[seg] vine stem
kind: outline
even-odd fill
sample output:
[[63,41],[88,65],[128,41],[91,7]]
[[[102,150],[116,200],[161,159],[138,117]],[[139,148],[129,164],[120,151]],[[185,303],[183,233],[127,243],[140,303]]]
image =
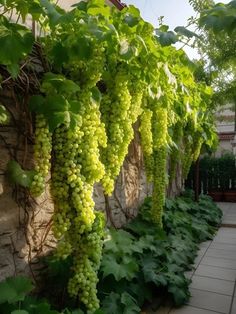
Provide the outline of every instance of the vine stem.
[[108,194],[107,196],[104,192],[105,205],[105,209],[107,217],[107,220],[108,218],[114,228],[117,229],[117,228],[113,219],[111,212],[111,208],[109,203],[109,199]]

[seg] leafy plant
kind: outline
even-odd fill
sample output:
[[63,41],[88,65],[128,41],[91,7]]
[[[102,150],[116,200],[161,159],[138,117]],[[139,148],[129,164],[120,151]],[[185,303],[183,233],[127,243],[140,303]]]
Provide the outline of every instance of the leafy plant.
[[19,276],[17,277],[7,278],[6,280],[0,283],[0,310],[2,314],[59,314],[59,312],[52,310],[50,305],[45,301],[39,301],[27,295],[33,290],[33,286],[29,278]]
[[190,281],[184,275],[184,271],[191,269],[191,264],[193,264],[198,248],[198,243],[212,238],[220,222],[222,213],[211,200],[209,197],[201,196],[199,203],[195,203],[189,194],[187,194],[174,200],[167,200],[166,207],[163,218],[163,225],[164,231],[151,221],[152,198],[147,198],[144,203],[137,218],[128,224],[124,230],[110,230],[105,242],[102,262],[100,272],[99,294],[104,308],[119,313],[123,313],[119,295],[125,291],[133,297],[139,307],[142,307],[145,300],[152,300],[154,290],[160,288],[162,295],[166,291],[172,298],[176,305],[180,305],[186,302],[190,296],[188,288]]

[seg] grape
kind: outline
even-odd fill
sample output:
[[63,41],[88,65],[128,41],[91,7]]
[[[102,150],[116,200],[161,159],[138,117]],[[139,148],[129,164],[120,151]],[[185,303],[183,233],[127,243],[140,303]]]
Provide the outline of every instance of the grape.
[[[171,182],[174,180],[176,173],[176,168],[177,164],[180,159],[180,147],[173,147],[170,156],[169,177],[169,181]],[[177,122],[174,127],[173,130],[173,137],[172,137],[175,144],[179,146],[183,135],[183,130],[181,122]]]
[[35,167],[36,173],[33,179],[32,184],[30,189],[33,196],[40,196],[45,190],[45,181],[50,169],[50,164],[52,144],[52,135],[49,131],[48,125],[46,120],[43,115],[36,115],[36,125],[35,136],[34,153]]
[[153,220],[160,226],[162,226],[162,217],[163,207],[165,202],[166,184],[166,173],[167,151],[167,146],[168,124],[168,120],[167,109],[160,107],[160,103],[154,103],[152,124],[153,140],[153,196],[152,209],[151,209]]
[[98,216],[94,211],[93,190],[94,183],[99,181],[104,176],[105,172],[104,166],[100,160],[100,148],[106,146],[107,142],[105,127],[100,118],[99,104],[91,101],[91,94],[90,90],[84,89],[80,94],[80,100],[83,105],[78,115],[78,122],[74,129],[70,129],[66,124],[60,126],[54,131],[53,142],[53,148],[54,156],[53,161],[51,189],[54,201],[55,207],[53,230],[55,237],[60,240],[56,252],[56,256],[63,259],[71,254],[74,262],[73,270],[74,274],[68,284],[68,290],[71,296],[75,297],[79,295],[80,301],[84,303],[89,310],[95,310],[100,306],[96,296],[97,270],[100,264],[103,232],[104,225],[99,230]]
[[141,141],[143,153],[144,154],[145,168],[148,181],[152,182],[153,178],[153,162],[154,164],[153,157],[153,148],[152,127],[152,112],[150,109],[144,108],[144,110],[141,116],[140,123],[140,128],[139,128],[141,136]]
[[[130,84],[128,80],[129,77],[124,69],[119,69],[113,79],[112,89],[105,95],[102,101],[101,106],[102,119],[106,126],[107,140],[107,147],[101,150],[101,155],[103,163],[105,166],[105,175],[102,180],[102,183],[106,194],[110,195],[113,191],[114,187],[114,182],[120,171],[120,169],[128,152],[128,147],[134,135],[132,124],[137,118],[140,113],[140,109],[142,97],[142,91],[140,92],[139,88],[134,92],[133,101],[129,90]],[[112,83],[109,81],[108,86]]]

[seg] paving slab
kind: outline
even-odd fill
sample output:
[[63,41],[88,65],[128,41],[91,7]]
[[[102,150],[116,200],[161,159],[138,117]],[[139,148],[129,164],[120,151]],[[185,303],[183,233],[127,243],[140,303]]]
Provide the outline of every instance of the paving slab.
[[236,233],[230,233],[225,231],[220,233],[219,233],[215,236],[214,240],[224,238],[228,239],[226,238],[229,238],[236,239]]
[[213,241],[204,241],[206,242],[202,242],[199,246],[200,250],[202,248],[208,248],[209,246],[212,242]]
[[208,265],[201,265],[203,264],[199,265],[194,274],[197,275],[204,277],[203,276],[211,278],[221,279],[230,281],[234,282],[236,279],[236,270],[224,268],[210,266]]
[[220,249],[225,250],[229,250],[227,249],[234,251],[236,251],[236,244],[232,244],[222,243],[212,242],[211,247],[212,248]]
[[205,255],[201,261],[202,266],[203,265],[207,265],[219,267],[230,269],[236,269],[236,261],[232,259],[228,259],[212,257],[207,257]]
[[210,292],[208,291],[195,289],[191,288],[190,290],[191,294],[191,299],[190,297],[189,305],[200,308],[217,312],[222,313],[228,314],[230,309],[231,303],[231,296]]
[[[190,306],[185,306],[179,309],[174,309],[169,312],[169,314],[208,314],[221,313],[219,312],[211,311],[203,309]],[[159,312],[157,313],[159,314]]]
[[234,282],[220,279],[205,277],[197,275],[194,275],[192,278],[192,282],[190,286],[190,288],[192,288],[207,291],[217,293],[224,295],[228,295],[231,296],[233,295],[234,287]]
[[226,233],[224,234],[231,233],[229,234],[236,233],[236,229],[235,228],[221,227],[222,228],[218,229],[217,234]]
[[206,253],[205,256],[216,257],[218,257],[228,259],[235,259],[236,261],[236,250],[226,250],[228,249],[223,250],[214,248],[209,248]]
[[233,301],[230,314],[236,314],[236,298],[234,298]]
[[230,237],[216,237],[215,239],[214,237],[213,243],[220,243],[231,244],[236,245],[236,239],[234,239]]

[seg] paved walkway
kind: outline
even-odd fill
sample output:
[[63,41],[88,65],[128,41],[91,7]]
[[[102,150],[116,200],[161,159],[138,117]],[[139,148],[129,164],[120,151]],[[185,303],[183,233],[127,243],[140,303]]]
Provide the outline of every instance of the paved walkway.
[[190,287],[191,296],[189,304],[178,309],[163,308],[158,310],[155,314],[214,314],[218,313],[231,314],[236,314],[236,229],[236,203],[218,203],[224,214],[222,224],[224,226],[219,229],[213,241],[208,241],[201,244],[198,256],[195,261],[195,270],[187,274],[192,280]]

